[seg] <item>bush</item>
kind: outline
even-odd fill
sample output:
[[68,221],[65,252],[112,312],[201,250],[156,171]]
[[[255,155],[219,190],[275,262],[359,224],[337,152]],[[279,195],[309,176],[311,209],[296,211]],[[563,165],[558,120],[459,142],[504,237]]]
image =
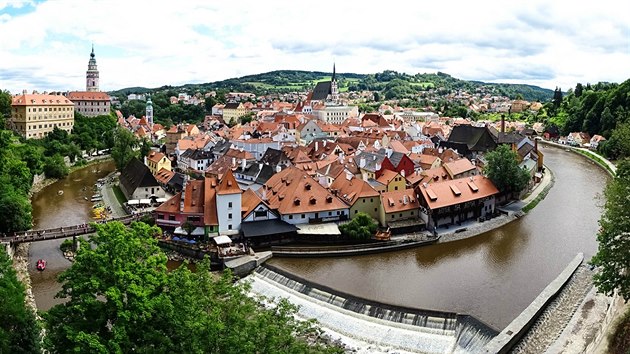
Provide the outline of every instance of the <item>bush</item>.
[[363,240],[370,239],[375,233],[378,227],[378,225],[374,219],[373,219],[367,214],[360,212],[348,223],[340,225],[339,228],[342,234],[352,239]]
[[65,239],[60,245],[60,250],[63,252],[70,251],[74,249],[74,245],[72,240],[70,239]]
[[630,353],[630,310],[628,310],[623,316],[619,318],[614,326],[613,331],[609,334],[608,339],[609,340],[608,347],[608,352],[614,354]]

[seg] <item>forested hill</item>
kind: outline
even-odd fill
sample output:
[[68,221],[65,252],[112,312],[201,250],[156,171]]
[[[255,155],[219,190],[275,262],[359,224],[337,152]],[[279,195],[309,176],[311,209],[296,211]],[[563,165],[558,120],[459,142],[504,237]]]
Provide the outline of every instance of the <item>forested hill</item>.
[[[522,84],[484,83],[485,82],[461,80],[444,73],[439,72],[435,74],[418,74],[412,75],[389,70],[380,73],[370,74],[337,73],[341,92],[366,90],[379,91],[385,99],[398,99],[411,97],[423,91],[434,89],[441,94],[446,94],[460,90],[471,93],[480,90],[494,94],[507,96],[513,99],[520,98],[531,101],[549,101],[553,95],[553,91],[535,86]],[[330,80],[332,73],[312,71],[280,70],[259,74],[246,76],[208,83],[198,84],[188,84],[180,86],[166,86],[152,89],[140,87],[126,88],[110,92],[113,96],[121,96],[133,93],[142,93],[172,90],[179,92],[193,93],[199,91],[222,90],[240,92],[252,92],[258,95],[277,92],[282,93],[309,90],[319,81]]]

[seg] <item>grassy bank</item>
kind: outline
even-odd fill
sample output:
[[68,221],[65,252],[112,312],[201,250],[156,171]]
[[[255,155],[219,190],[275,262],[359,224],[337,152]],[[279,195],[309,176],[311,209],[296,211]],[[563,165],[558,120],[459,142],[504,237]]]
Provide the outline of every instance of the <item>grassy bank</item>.
[[112,188],[113,191],[119,204],[122,205],[126,202],[127,202],[127,200],[119,185],[113,185]]
[[605,161],[600,157],[594,154],[593,154],[586,150],[580,149],[573,149],[571,150],[586,157],[592,160],[596,163],[601,167],[603,168],[613,176],[615,175],[615,173]]
[[547,169],[547,172],[551,174],[551,182],[546,186],[544,188],[541,192],[537,197],[521,209],[525,213],[527,213],[535,207],[538,203],[544,199],[553,186],[555,182],[555,177],[552,172],[551,170]]

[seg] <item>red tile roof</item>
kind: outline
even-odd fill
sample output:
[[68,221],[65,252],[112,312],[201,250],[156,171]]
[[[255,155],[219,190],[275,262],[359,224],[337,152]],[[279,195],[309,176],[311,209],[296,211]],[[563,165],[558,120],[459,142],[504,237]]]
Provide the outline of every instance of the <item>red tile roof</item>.
[[234,194],[238,194],[243,193],[239,186],[233,174],[231,169],[228,169],[223,175],[220,183],[217,189],[217,194],[220,195]]
[[343,173],[337,177],[330,186],[330,189],[342,200],[351,206],[360,198],[369,197],[376,197],[380,194],[366,182],[361,179],[354,176],[349,176]]
[[444,162],[443,166],[452,178],[463,173],[476,170],[476,166],[472,164],[472,162],[466,158],[462,158],[454,161]]
[[110,97],[107,93],[103,92],[98,92],[78,91],[68,92],[68,97],[70,100],[83,101],[109,101]]
[[[463,178],[429,184],[427,186],[421,185],[418,188],[430,209],[435,209],[463,203],[479,199],[498,194],[498,190],[490,180],[484,176],[475,176],[468,178]],[[452,187],[454,187],[461,193],[458,196]],[[476,186],[477,191],[474,190]]]
[[416,197],[415,189],[407,189],[401,190],[381,193],[381,203],[386,214],[390,213],[406,211],[420,208],[419,207],[419,203]]
[[50,105],[54,106],[63,105],[73,105],[72,101],[65,97],[60,95],[36,94],[24,94],[13,97],[12,102],[13,106],[40,105]]
[[[273,175],[265,184],[262,188],[264,188],[270,207],[277,210],[282,214],[308,213],[343,209],[347,208],[347,205],[303,171],[291,166]],[[257,193],[263,193],[261,188]]]

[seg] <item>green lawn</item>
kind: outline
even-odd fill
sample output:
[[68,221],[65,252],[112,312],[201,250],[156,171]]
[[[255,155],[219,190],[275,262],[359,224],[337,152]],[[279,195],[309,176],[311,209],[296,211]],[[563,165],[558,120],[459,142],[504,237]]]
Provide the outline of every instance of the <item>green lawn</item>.
[[120,188],[119,185],[114,185],[112,188],[117,200],[118,200],[119,204],[121,205],[126,202],[127,202],[127,200],[124,194]]

